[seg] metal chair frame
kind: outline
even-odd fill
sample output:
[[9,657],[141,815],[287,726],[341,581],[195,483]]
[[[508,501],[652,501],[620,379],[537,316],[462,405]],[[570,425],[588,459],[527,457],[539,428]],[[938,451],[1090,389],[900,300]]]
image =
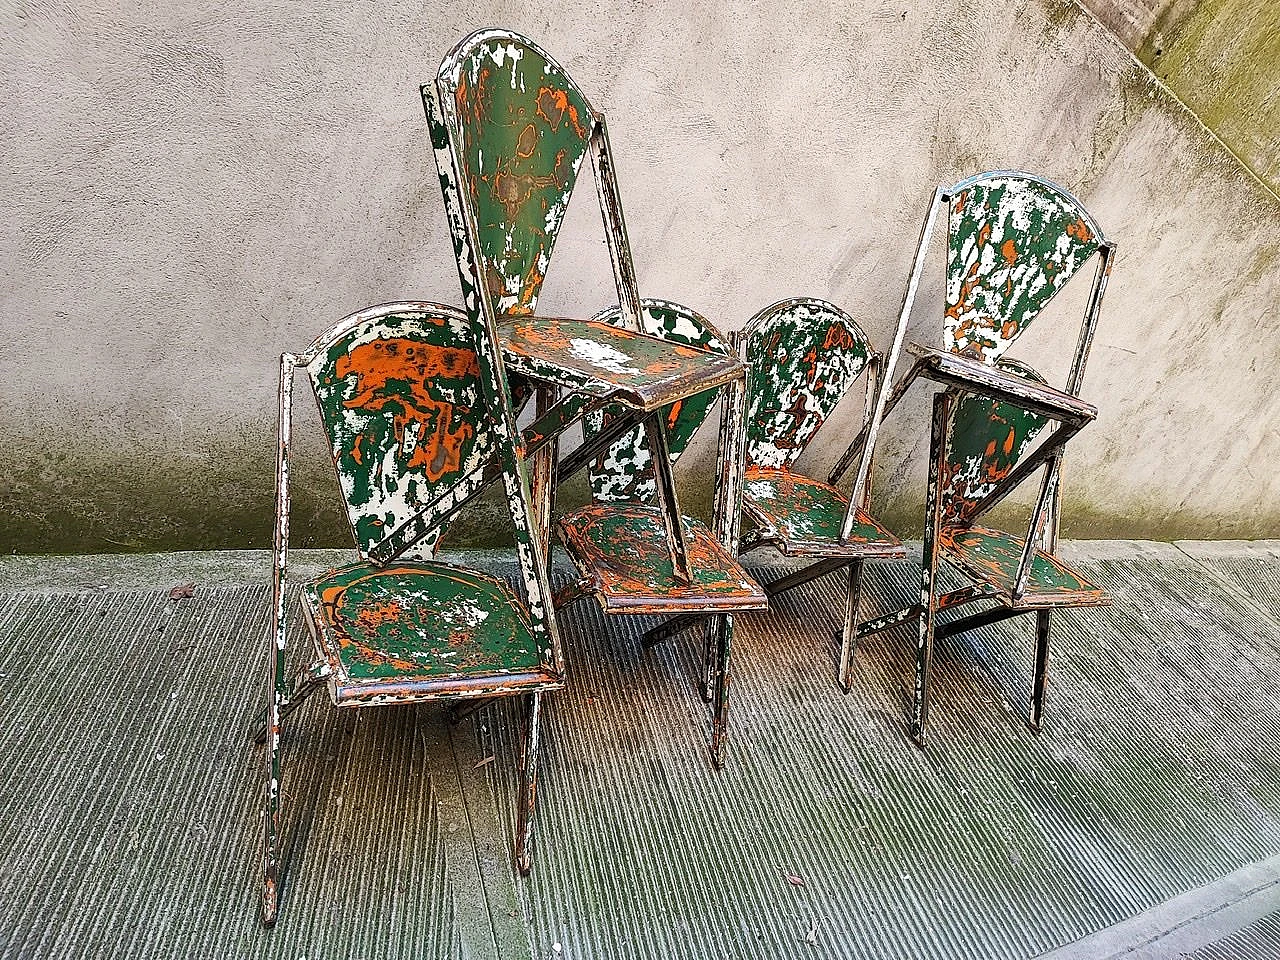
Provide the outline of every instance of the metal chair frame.
[[[1000,170],[981,173],[937,191],[928,218],[972,187],[1003,179],[1021,181],[1053,193],[1078,216],[1097,245],[1073,267],[1034,311],[993,354],[979,359],[946,349],[909,346],[917,358],[908,373],[892,389],[884,408],[887,416],[917,379],[931,380],[943,388],[933,400],[920,602],[864,623],[857,631],[858,639],[913,620],[917,621],[916,666],[910,730],[915,742],[924,745],[929,709],[929,688],[934,641],[1029,612],[1037,613],[1037,634],[1029,726],[1036,732],[1041,728],[1048,664],[1049,608],[1024,600],[1037,543],[1049,554],[1056,552],[1060,514],[1060,480],[1064,444],[1098,416],[1096,408],[1078,398],[1116,248],[1074,195],[1049,180],[1020,171]],[[998,504],[1039,469],[1044,471],[1011,589],[1005,594],[977,583],[940,595],[936,588],[940,556],[938,540],[943,518],[940,485],[949,428],[958,402],[965,395],[977,394],[1044,417],[1055,423],[1048,435],[966,513],[969,524]],[[1005,349],[1096,251],[1097,264],[1065,390],[1060,391],[1001,370],[995,364]],[[982,600],[996,601],[998,606],[938,626],[937,613]],[[855,456],[872,434],[864,429],[845,456]],[[925,231],[916,262],[921,262],[927,251],[929,229]]]
[[[359,556],[378,569],[403,556],[428,560],[444,524],[493,479],[502,476],[511,513],[528,613],[548,668],[544,676],[500,676],[461,683],[440,682],[401,689],[386,684],[371,689],[368,697],[334,699],[340,707],[459,698],[481,703],[500,696],[526,695],[528,703],[515,843],[515,861],[523,874],[531,869],[542,693],[563,687],[564,663],[557,623],[550,611],[551,592],[545,550],[532,527],[531,497],[515,447],[520,438],[499,371],[496,343],[481,329],[476,331],[475,351],[481,389],[494,439],[493,450],[432,503],[412,505],[414,513],[396,515],[397,525],[380,542],[367,542],[353,524]],[[280,832],[281,734],[284,720],[320,685],[332,679],[331,667],[322,654],[289,678],[287,666],[287,579],[290,521],[289,459],[292,439],[292,402],[294,375],[299,368],[307,368],[324,351],[360,326],[406,314],[428,315],[465,328],[471,323],[462,311],[432,303],[414,301],[378,305],[350,315],[314,341],[304,352],[281,354],[278,387],[278,427],[272,604],[266,722],[256,730],[253,740],[265,745],[267,789],[265,798],[262,913],[263,924],[272,925],[278,916],[281,883],[279,847]],[[318,628],[312,615],[305,618],[318,646]]]

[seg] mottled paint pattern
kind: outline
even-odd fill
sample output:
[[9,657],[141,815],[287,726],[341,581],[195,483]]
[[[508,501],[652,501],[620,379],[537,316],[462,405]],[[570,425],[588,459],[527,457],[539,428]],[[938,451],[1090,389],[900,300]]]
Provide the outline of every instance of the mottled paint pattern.
[[857,509],[853,528],[848,539],[842,538],[842,527],[848,507],[848,499],[835,487],[788,470],[752,467],[745,472],[744,507],[770,540],[776,539],[781,550],[788,556],[901,556],[904,552],[899,540],[864,511]]
[[1102,238],[1086,212],[1071,197],[1037,180],[999,173],[971,182],[951,196],[944,335],[946,349],[990,363],[999,358],[1084,262],[1098,250]]
[[579,392],[602,397],[618,396],[636,409],[653,410],[679,399],[706,381],[716,387],[734,378],[741,368],[736,358],[675,343],[667,343],[650,336],[595,321],[540,317],[515,319],[503,323],[499,330],[506,369],[539,380],[569,385]]
[[331,683],[340,690],[347,684],[392,680],[407,684],[419,681],[481,675],[494,682],[501,673],[540,671],[543,665],[522,604],[504,583],[480,573],[436,562],[378,568],[362,562],[331,572],[306,588],[306,599],[318,615],[321,643],[331,671]]
[[[354,533],[362,556],[429,504],[459,487],[478,482],[478,474],[497,451],[481,394],[478,368],[468,321],[462,313],[443,308],[436,313],[412,312],[379,317],[353,327],[317,354],[308,367]],[[408,556],[429,557],[442,531],[433,530],[409,551]]]
[[[593,499],[598,502],[652,501],[658,495],[651,456],[643,428],[638,427],[613,443],[605,454],[594,462],[589,469],[589,481]],[[714,327],[693,310],[669,301],[646,298],[642,303],[641,319],[644,332],[668,342],[724,353],[728,348]],[[669,405],[663,411],[663,422],[672,463],[678,459],[704,421],[719,391],[708,390]],[[588,416],[584,429],[588,440],[602,429],[608,417],[618,415],[620,411],[614,407]],[[623,322],[620,308],[613,307],[593,317],[594,321],[620,326]]]
[[[972,516],[975,508],[1013,469],[1047,427],[1049,418],[1028,411],[1011,403],[996,401],[977,394],[963,394],[956,404],[947,435],[943,471],[940,481],[940,501],[943,524],[966,523]],[[1004,358],[995,365],[1000,369],[1029,381],[1044,384],[1045,380],[1032,367],[1012,358]]]
[[496,33],[469,38],[464,51],[441,68],[453,89],[454,107],[458,121],[461,188],[467,192],[479,235],[475,239],[484,288],[497,316],[533,313],[595,120],[587,100],[560,67],[533,44],[509,33]]
[[864,369],[873,352],[862,329],[847,314],[830,304],[816,300],[783,302],[774,313],[761,317],[746,341],[746,360],[748,367],[747,406],[747,465],[777,468],[792,465]]
[[[1006,596],[1011,594],[1025,542],[1023,538],[981,526],[963,527],[948,526],[940,530],[938,540],[939,547],[948,559],[980,581],[987,583]],[[1026,590],[1021,602],[1029,606],[1080,606],[1109,604],[1111,600],[1106,593],[1059,559],[1041,550],[1036,550],[1032,556]]]
[[662,513],[658,508],[635,505],[589,505],[561,519],[560,534],[575,564],[589,577],[607,612],[655,613],[697,610],[707,612],[764,609],[768,604],[763,590],[742,568],[731,553],[715,539],[703,523],[684,517],[693,583],[683,588],[676,583],[671,558],[666,546]]

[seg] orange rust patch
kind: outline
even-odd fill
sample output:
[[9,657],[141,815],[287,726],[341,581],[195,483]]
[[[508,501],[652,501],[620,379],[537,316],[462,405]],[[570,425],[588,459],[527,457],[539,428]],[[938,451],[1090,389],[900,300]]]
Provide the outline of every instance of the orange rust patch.
[[1001,247],[1001,254],[1007,264],[1011,265],[1016,262],[1017,256],[1016,246],[1011,238],[1005,240]]
[[569,122],[578,136],[586,139],[587,133],[580,121],[576,106],[570,103],[567,92],[549,87],[540,87],[536,102],[536,114],[547,121],[553,131],[557,131],[567,115]]
[[[412,340],[397,338],[361,344],[337,361],[336,374],[339,378],[356,375],[357,383],[354,395],[343,403],[346,408],[372,412],[391,411],[396,439],[402,454],[405,446],[406,429],[412,424],[417,427],[416,444],[408,460],[408,468],[422,468],[431,480],[436,480],[460,468],[463,446],[474,434],[474,427],[447,402],[433,397],[430,382],[435,379],[473,380],[480,375],[475,351],[427,344]],[[358,442],[351,454],[357,463],[361,462]]]
[[1068,225],[1066,229],[1067,234],[1083,243],[1089,242],[1092,238],[1092,234],[1087,225],[1082,219],[1077,219],[1076,221]]

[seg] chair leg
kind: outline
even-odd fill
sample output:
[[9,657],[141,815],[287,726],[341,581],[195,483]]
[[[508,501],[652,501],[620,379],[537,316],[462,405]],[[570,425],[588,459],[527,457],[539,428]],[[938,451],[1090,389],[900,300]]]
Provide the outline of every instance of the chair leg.
[[953,392],[945,391],[934,396],[931,431],[930,462],[926,500],[926,516],[922,548],[920,607],[921,611],[918,622],[914,700],[911,724],[911,735],[918,745],[924,747],[929,708],[929,686],[937,607],[936,586],[938,567],[937,543],[941,522],[941,513],[938,501],[940,477],[945,467],[945,438],[953,402]]
[[705,703],[711,703],[714,694],[717,635],[715,626],[716,618],[712,616],[704,619],[701,625],[702,649],[702,672],[698,683],[699,691]]
[[711,686],[712,690],[713,717],[711,747],[712,761],[715,768],[720,770],[724,767],[728,735],[727,720],[730,680],[730,657],[733,628],[733,617],[727,613],[714,618],[709,634],[710,638],[709,649],[714,648],[714,674]]
[[261,922],[268,927],[274,924],[278,915],[280,891],[280,866],[279,841],[281,820],[280,809],[280,781],[282,768],[280,747],[282,692],[273,685],[268,712],[265,758],[266,790],[264,813],[264,882],[261,907]]
[[534,822],[537,786],[537,767],[540,738],[541,694],[535,693],[529,696],[522,764],[522,772],[518,805],[515,844],[516,865],[521,875],[526,875],[532,870]]
[[1049,657],[1050,613],[1048,609],[1037,610],[1037,631],[1034,674],[1031,703],[1030,729],[1036,733],[1040,733],[1047,681],[1047,673]]
[[853,666],[856,652],[856,633],[860,618],[860,607],[863,566],[863,561],[858,560],[849,565],[847,576],[847,583],[845,617],[842,635],[839,667],[838,668],[838,683],[843,692],[849,694],[851,687]]

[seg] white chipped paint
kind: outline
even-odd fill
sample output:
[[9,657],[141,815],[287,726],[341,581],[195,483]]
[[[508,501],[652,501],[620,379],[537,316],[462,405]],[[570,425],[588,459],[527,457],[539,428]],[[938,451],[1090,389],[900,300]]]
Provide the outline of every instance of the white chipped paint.
[[569,352],[574,357],[615,374],[628,375],[639,375],[642,371],[634,365],[632,357],[613,346],[584,338],[571,338]]

